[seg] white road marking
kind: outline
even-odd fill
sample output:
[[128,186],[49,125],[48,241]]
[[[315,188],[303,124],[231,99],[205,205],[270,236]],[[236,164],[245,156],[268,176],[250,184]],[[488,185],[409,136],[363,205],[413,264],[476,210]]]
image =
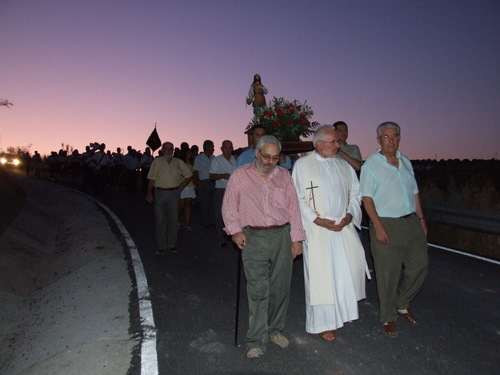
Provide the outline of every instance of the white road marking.
[[131,256],[137,287],[139,306],[139,311],[143,336],[141,344],[141,353],[140,355],[141,369],[140,375],[158,375],[158,360],[156,346],[156,330],[148,284],[141,259],[135,244],[127,230],[119,218],[106,206],[94,198],[83,193],[78,192],[86,196],[97,204],[109,214],[116,224],[124,238]]

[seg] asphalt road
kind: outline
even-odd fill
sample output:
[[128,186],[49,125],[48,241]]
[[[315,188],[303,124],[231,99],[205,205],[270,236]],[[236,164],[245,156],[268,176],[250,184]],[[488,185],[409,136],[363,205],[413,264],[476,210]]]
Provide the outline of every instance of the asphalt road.
[[[123,188],[109,188],[99,199],[119,217],[137,245],[148,280],[157,332],[157,344],[159,375],[180,374],[315,374],[319,375],[344,374],[500,374],[498,355],[500,347],[500,324],[498,319],[500,275],[498,265],[431,248],[429,276],[422,290],[412,305],[412,310],[422,321],[415,327],[399,319],[397,323],[400,334],[396,339],[383,335],[378,318],[378,305],[374,280],[367,282],[367,299],[359,303],[360,320],[345,325],[338,333],[336,342],[328,343],[304,331],[305,318],[302,258],[295,260],[288,320],[284,334],[292,341],[289,348],[283,350],[270,343],[266,353],[261,359],[251,360],[246,358],[245,335],[248,320],[244,278],[242,277],[238,344],[234,346],[238,253],[232,248],[220,248],[214,233],[201,227],[194,212],[192,233],[181,229],[179,234],[178,253],[155,256],[153,209],[139,194],[128,196]],[[367,258],[371,267],[371,257],[367,251]],[[365,249],[368,240],[364,232]]]
[[[238,344],[234,346],[238,252],[232,248],[220,248],[215,234],[201,227],[194,214],[193,232],[179,231],[179,253],[156,256],[153,236],[153,208],[138,194],[131,199],[122,189],[104,194],[102,201],[116,213],[124,223],[138,247],[148,279],[156,324],[159,374],[419,374],[500,374],[498,355],[500,347],[499,299],[500,275],[496,265],[429,247],[430,263],[429,276],[422,290],[412,305],[412,309],[422,321],[417,327],[400,320],[396,323],[401,334],[395,339],[382,334],[379,322],[375,280],[367,281],[367,299],[359,303],[360,319],[345,326],[338,331],[337,340],[332,343],[325,342],[316,335],[307,334],[304,329],[305,318],[302,258],[295,260],[287,327],[284,333],[292,342],[289,348],[281,349],[270,343],[264,357],[253,361],[246,358],[245,335],[248,320],[244,277],[242,278]],[[363,233],[365,249],[369,241]],[[371,256],[367,250],[367,257],[371,269]]]

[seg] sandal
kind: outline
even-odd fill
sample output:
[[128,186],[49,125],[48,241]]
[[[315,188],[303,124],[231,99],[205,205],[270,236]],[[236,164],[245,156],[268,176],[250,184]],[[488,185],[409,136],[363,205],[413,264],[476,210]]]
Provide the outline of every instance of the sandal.
[[388,323],[383,325],[383,332],[391,337],[396,337],[398,334],[398,332],[394,322],[388,322]]
[[406,313],[399,312],[398,310],[398,314],[403,318],[410,323],[415,325],[418,324],[418,320],[414,314],[408,308]]
[[320,333],[319,334],[319,335],[323,340],[328,341],[330,342],[335,340],[336,338],[336,331],[334,330],[329,330],[331,331],[327,331]]

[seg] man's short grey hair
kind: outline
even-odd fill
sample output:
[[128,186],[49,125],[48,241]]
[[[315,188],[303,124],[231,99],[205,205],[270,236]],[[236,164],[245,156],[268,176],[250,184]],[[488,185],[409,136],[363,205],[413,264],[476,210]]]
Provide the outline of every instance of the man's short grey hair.
[[320,125],[316,130],[313,136],[313,144],[314,148],[316,148],[317,142],[325,140],[325,134],[326,130],[331,130],[335,131],[335,129],[333,125]]
[[279,151],[280,153],[281,151],[281,144],[279,140],[275,137],[271,135],[265,135],[260,138],[256,146],[256,148],[262,151],[263,148],[265,144],[273,144],[278,145]]
[[386,128],[393,128],[397,130],[398,135],[402,134],[401,133],[400,127],[397,123],[393,122],[384,122],[378,126],[376,132],[377,132],[377,136],[380,137],[382,134],[382,130]]

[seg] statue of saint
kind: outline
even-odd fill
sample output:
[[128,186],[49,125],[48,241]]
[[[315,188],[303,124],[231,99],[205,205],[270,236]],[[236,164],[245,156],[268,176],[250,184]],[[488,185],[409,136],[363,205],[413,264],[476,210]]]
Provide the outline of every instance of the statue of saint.
[[260,75],[255,73],[253,82],[250,87],[246,100],[248,104],[252,104],[254,116],[258,113],[259,109],[266,107],[266,100],[265,96],[268,92],[267,88],[262,84]]

